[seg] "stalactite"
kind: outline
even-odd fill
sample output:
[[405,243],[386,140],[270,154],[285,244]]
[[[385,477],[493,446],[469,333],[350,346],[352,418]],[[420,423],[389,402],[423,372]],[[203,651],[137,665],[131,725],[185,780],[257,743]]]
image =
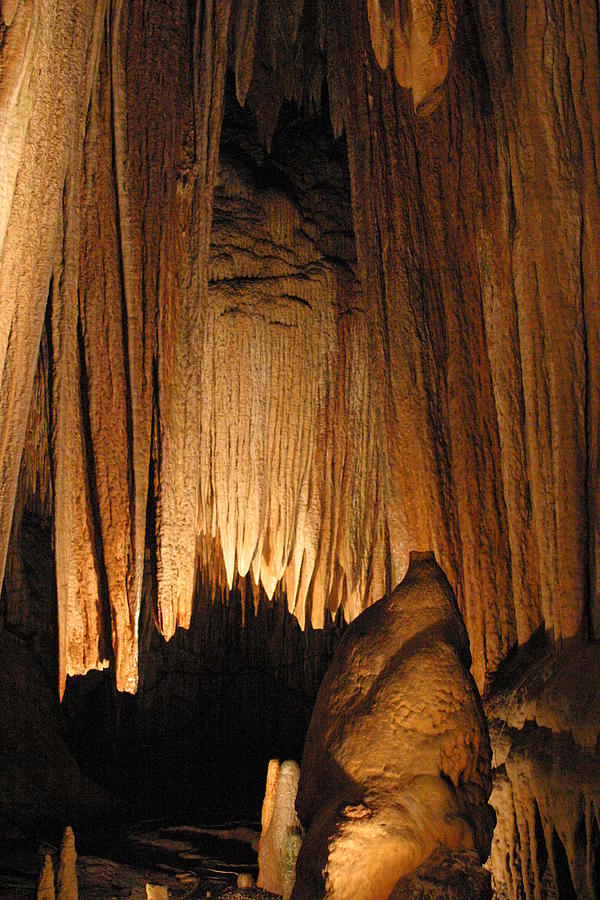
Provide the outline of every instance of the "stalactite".
[[169,639],[178,624],[185,627],[190,622],[196,564],[195,554],[198,511],[198,475],[200,467],[200,377],[207,292],[207,269],[212,211],[212,194],[216,172],[222,113],[230,3],[207,0],[206,6],[199,5],[196,17],[197,32],[195,64],[193,139],[189,161],[181,159],[174,220],[178,234],[176,272],[169,272],[161,297],[159,310],[157,464],[155,484],[157,503],[158,608],[161,631]]
[[235,0],[232,18],[234,66],[236,85],[236,95],[241,107],[245,104],[253,72],[256,35],[258,23],[258,16],[259,0]]
[[87,438],[87,474],[89,481],[91,515],[101,553],[99,561],[99,578],[103,580],[110,605],[112,638],[119,689],[136,690],[137,614],[133,598],[130,606],[130,580],[134,566],[131,451],[131,391],[127,350],[129,338],[121,252],[121,237],[116,184],[117,173],[113,169],[112,117],[117,114],[113,106],[114,85],[111,81],[111,55],[120,52],[114,31],[119,25],[111,8],[106,21],[107,39],[104,43],[97,86],[90,111],[85,150],[86,160],[81,202],[84,220],[79,276],[81,394],[83,430]]
[[[165,637],[189,622],[196,566],[221,590],[247,573],[270,594],[283,590],[299,621],[320,624],[328,609],[352,617],[404,574],[410,548],[434,548],[455,589],[469,629],[478,683],[488,681],[510,649],[543,626],[558,640],[598,634],[598,334],[596,233],[599,221],[597,11],[528,0],[526,17],[488,2],[462,4],[458,23],[453,3],[408,2],[207,2],[154,5],[124,0],[111,4],[99,63],[102,3],[56,6],[24,2],[3,5],[0,152],[0,352],[1,560],[5,556],[44,311],[51,280],[51,395],[53,505],[61,630],[61,685],[67,671],[82,671],[110,656],[100,636],[111,625],[119,686],[134,689],[137,623],[145,542],[156,553],[159,624]],[[329,187],[330,171],[305,191],[308,150],[265,175],[269,191],[224,161],[230,230],[256,228],[257,243],[229,238],[230,246],[208,254],[228,52],[239,99],[246,101],[275,160],[288,115],[286,98],[316,111],[325,72],[334,134],[346,129],[353,206]],[[336,214],[355,224],[356,258],[351,229],[339,227]],[[149,477],[154,485],[150,516],[146,504]],[[412,84],[413,105],[397,82]]]
[[66,166],[74,129],[96,4],[90,0],[79,0],[75,4],[65,1],[52,5],[21,2],[11,16],[3,38],[1,103],[0,192],[0,311],[0,577],[3,574],[24,437],[51,273],[60,233],[58,227]]
[[447,77],[457,23],[457,13],[455,0],[367,0],[367,7],[372,45],[377,61],[382,68],[386,70],[392,58],[395,78],[402,87],[412,89],[414,108],[419,115],[428,114],[441,102],[442,88]]
[[[583,45],[596,18],[562,25],[553,15],[549,36],[561,61],[554,85],[540,61],[541,20],[546,18],[539,2],[513,46],[513,61],[507,58],[506,28],[490,5],[476,14],[466,6],[456,33],[457,70],[452,68],[441,107],[429,120],[416,120],[388,74],[381,73],[361,51],[366,19],[354,8],[354,27],[345,30],[346,6],[332,6],[328,53],[339,53],[337,69],[343,72],[343,61],[362,59],[345,79],[343,92],[351,97],[346,117],[361,277],[380,298],[374,329],[379,383],[386,383],[383,415],[395,488],[387,508],[395,579],[407,545],[433,544],[457,588],[472,640],[477,677],[483,684],[516,640],[526,641],[543,620],[558,639],[580,634],[595,617],[596,465],[585,466],[587,447],[596,459],[597,392],[593,388],[597,363],[596,328],[588,332],[596,296],[575,260],[578,251],[593,283],[595,275],[587,238],[598,213],[597,179],[590,175],[595,154],[589,106],[569,91],[565,66],[568,58],[594,93]],[[559,304],[551,285],[555,277],[569,289]],[[540,84],[534,109],[526,103],[532,82]],[[565,88],[567,105],[555,104],[554,95]],[[409,440],[402,437],[402,423],[411,421]],[[558,223],[559,210],[568,211],[564,229]],[[551,179],[557,186],[546,214]],[[548,156],[551,166],[529,165]],[[553,126],[545,134],[546,109]],[[569,361],[559,374],[558,358]]]
[[58,671],[59,695],[63,696],[67,675],[84,674],[91,669],[102,668],[108,664],[103,639],[103,599],[95,548],[95,538],[87,478],[88,467],[81,404],[82,376],[80,365],[78,338],[78,263],[81,241],[81,214],[80,209],[85,136],[84,125],[98,71],[100,51],[104,35],[105,3],[100,3],[96,10],[78,123],[75,129],[66,177],[63,205],[63,236],[60,257],[53,279],[53,293],[50,299],[52,362],[52,459],[54,494],[54,537],[57,583],[58,623]]
[[[371,405],[376,389],[370,368],[364,365],[370,343],[363,299],[353,274],[355,262],[353,242],[346,231],[348,196],[344,196],[339,163],[326,157],[320,144],[298,135],[293,161],[286,144],[277,144],[268,163],[286,188],[257,189],[263,178],[255,160],[265,154],[247,132],[228,126],[216,192],[212,234],[208,314],[202,358],[203,400],[199,530],[222,546],[227,584],[249,572],[270,598],[279,584],[285,589],[288,606],[302,624],[308,621],[321,628],[327,610],[335,613],[340,606],[348,620],[384,593],[386,584],[385,511],[380,444],[371,431]],[[227,162],[227,148],[234,142],[245,149],[247,162]],[[323,188],[323,172],[329,172],[329,184]],[[201,564],[208,572],[212,563],[206,558]]]
[[595,897],[600,876],[600,781],[598,764],[600,697],[597,688],[598,645],[591,644],[586,647],[572,647],[559,652],[540,652],[537,659],[523,670],[514,662],[514,672],[506,672],[486,703],[494,756],[494,789],[491,800],[496,810],[498,820],[489,867],[497,884],[508,886],[512,894],[538,899],[547,896],[570,896],[566,888],[570,883],[571,896]]

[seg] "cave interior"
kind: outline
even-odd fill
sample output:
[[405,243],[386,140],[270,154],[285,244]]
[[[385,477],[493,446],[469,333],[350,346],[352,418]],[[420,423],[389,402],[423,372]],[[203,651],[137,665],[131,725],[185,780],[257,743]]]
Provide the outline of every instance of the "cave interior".
[[82,851],[114,853],[123,831],[142,821],[202,825],[259,821],[269,759],[300,760],[319,688],[351,623],[404,580],[411,552],[432,552],[449,582],[469,639],[472,680],[481,697],[491,744],[492,805],[497,819],[487,866],[498,898],[600,897],[600,4],[593,0],[0,0],[0,897],[33,896],[42,847],[56,847],[69,824]]

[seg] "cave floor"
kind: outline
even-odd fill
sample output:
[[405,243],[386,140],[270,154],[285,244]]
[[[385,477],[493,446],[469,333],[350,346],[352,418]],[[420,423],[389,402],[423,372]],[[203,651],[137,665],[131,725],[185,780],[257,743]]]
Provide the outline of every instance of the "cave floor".
[[[75,838],[78,845],[77,872],[80,900],[106,900],[114,898],[146,899],[146,883],[167,886],[169,898],[187,897],[257,898],[271,898],[275,895],[256,889],[241,890],[236,888],[238,874],[249,873],[255,881],[258,873],[256,849],[260,832],[259,825],[251,822],[226,823],[214,827],[166,824],[154,820],[142,823],[124,833]],[[51,853],[56,870],[58,847],[44,841],[38,842],[15,833],[0,838],[0,900],[23,900],[35,897],[37,880],[45,853]]]

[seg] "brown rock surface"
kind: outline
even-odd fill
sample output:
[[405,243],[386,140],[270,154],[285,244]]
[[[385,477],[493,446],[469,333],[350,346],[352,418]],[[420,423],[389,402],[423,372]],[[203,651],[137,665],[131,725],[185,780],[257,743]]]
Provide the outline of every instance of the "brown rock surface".
[[348,627],[319,691],[304,748],[296,809],[307,834],[298,860],[294,898],[387,898],[397,880],[414,869],[437,848],[478,850],[482,861],[488,856],[494,816],[487,802],[491,790],[489,741],[481,704],[468,668],[470,661],[467,636],[450,587],[431,554],[413,554],[406,578],[393,593],[377,602]]
[[597,896],[600,873],[600,765],[598,668],[600,664],[600,645],[572,647],[559,652],[546,653],[524,669],[506,673],[486,703],[493,747],[494,787],[490,801],[496,810],[498,823],[493,840],[490,867],[495,887],[499,890],[504,886],[513,895],[523,890],[531,896]]
[[[268,769],[265,796],[262,813],[262,827],[258,851],[259,872],[257,886],[273,893],[282,895],[285,900],[289,900],[293,886],[296,860],[301,841],[301,829],[295,807],[300,769],[295,760],[288,760],[276,767],[277,760],[271,760]],[[276,772],[276,780],[272,777]]]
[[[600,360],[598,235],[600,231],[600,61],[598,4],[587,0],[463,0],[195,0],[4,0],[0,5],[0,580],[4,580],[2,628],[57,627],[46,609],[40,617],[20,592],[28,560],[22,544],[34,508],[42,531],[52,527],[58,621],[56,678],[62,695],[67,677],[112,665],[118,690],[136,691],[143,570],[153,566],[152,608],[165,639],[190,622],[197,570],[216,597],[251,574],[256,596],[283,594],[299,621],[322,625],[329,609],[351,620],[405,575],[410,550],[433,547],[453,588],[469,635],[475,680],[483,692],[512,649],[542,630],[555,645],[600,639],[599,570]],[[242,135],[226,95],[226,68],[258,134]],[[535,721],[553,735],[567,694],[559,692]],[[288,117],[286,101],[303,107],[304,122]],[[337,146],[318,116],[328,109]]]
[[390,900],[403,900],[408,897],[414,900],[492,900],[492,892],[490,875],[482,866],[477,854],[467,852],[448,854],[438,852],[429,857],[418,869],[398,881],[390,896]]
[[64,832],[61,844],[59,861],[57,875],[57,896],[58,900],[78,900],[78,885],[76,867],[77,858],[74,834],[72,829],[69,825]]
[[[515,642],[523,643],[543,624],[557,640],[597,635],[599,355],[595,235],[599,228],[597,7],[527,0],[527,15],[489,3],[464,5],[458,20],[454,2],[308,2],[199,0],[191,17],[185,3],[104,2],[82,1],[49,12],[32,1],[3,7],[1,121],[2,167],[0,279],[1,443],[0,559],[4,568],[44,312],[51,298],[51,447],[60,640],[60,682],[115,658],[118,688],[136,690],[138,621],[145,545],[156,553],[158,623],[165,638],[190,621],[198,530],[203,539],[200,563],[224,587],[249,569],[270,595],[281,584],[300,621],[341,605],[349,620],[404,575],[409,547],[434,547],[454,588],[469,631],[477,682],[482,688]],[[334,133],[346,128],[352,212],[327,166],[312,181],[306,170],[285,186],[247,181],[256,171],[217,164],[227,58],[234,69],[237,94],[256,115],[260,134],[270,146],[284,97],[318,108],[325,74]],[[213,221],[214,187],[228,194],[226,220]],[[353,220],[357,252],[340,249]],[[399,84],[411,84],[420,119]]]
[[44,862],[41,870],[37,887],[36,900],[55,900],[55,887],[54,872],[51,855],[47,853],[44,858]]

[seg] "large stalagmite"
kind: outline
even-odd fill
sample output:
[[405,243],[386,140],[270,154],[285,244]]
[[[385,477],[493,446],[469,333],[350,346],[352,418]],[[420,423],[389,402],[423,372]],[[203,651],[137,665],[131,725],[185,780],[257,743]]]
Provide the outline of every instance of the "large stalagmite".
[[417,868],[434,850],[477,850],[483,863],[489,852],[495,817],[487,802],[491,789],[489,740],[481,703],[468,669],[470,660],[467,635],[450,588],[432,554],[412,554],[407,576],[392,593],[376,602],[348,627],[319,691],[305,743],[296,806],[306,834],[298,860],[293,898],[311,900],[321,897],[343,900],[385,900],[400,878]]

